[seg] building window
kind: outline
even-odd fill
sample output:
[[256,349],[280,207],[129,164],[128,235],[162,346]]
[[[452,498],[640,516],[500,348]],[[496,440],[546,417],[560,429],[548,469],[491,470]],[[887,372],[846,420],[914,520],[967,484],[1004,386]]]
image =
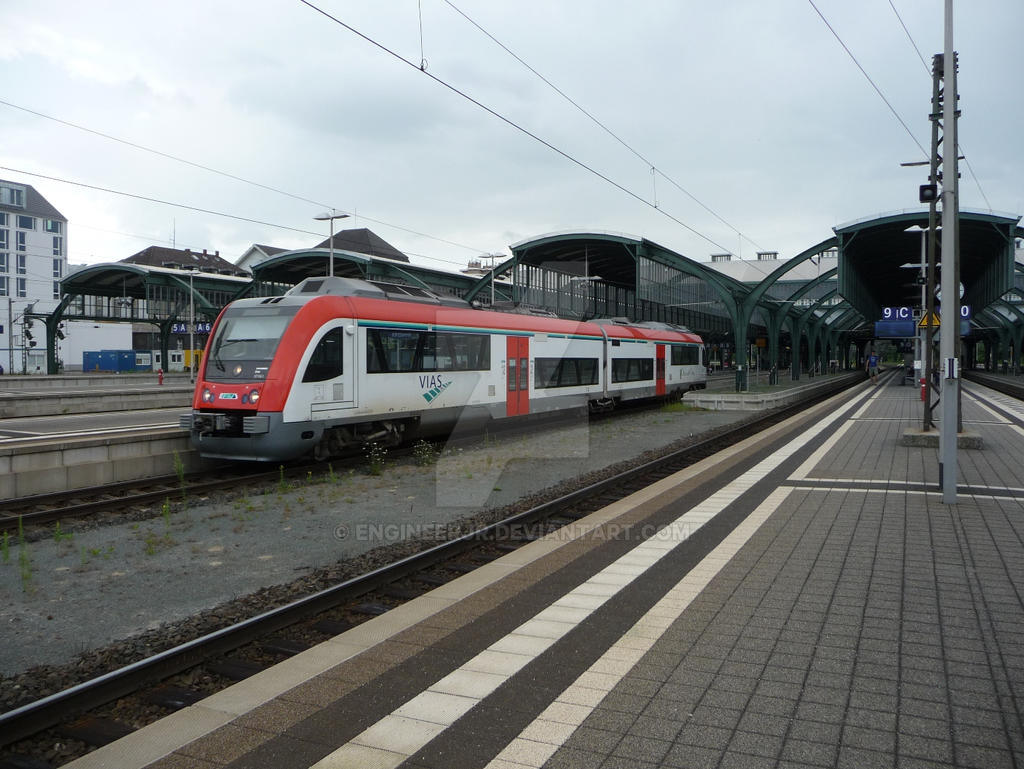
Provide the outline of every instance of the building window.
[[8,273],[8,253],[4,252],[0,252],[0,273]]
[[56,280],[53,283],[53,299],[58,300],[61,298],[60,285],[60,281]]
[[18,253],[17,256],[17,264],[16,271],[18,275],[26,275],[26,255]]
[[25,206],[25,191],[23,187],[14,186],[7,184],[0,184],[0,204],[22,208]]
[[9,230],[5,229],[0,229],[0,251],[7,251],[9,248]]
[[27,295],[27,282],[25,278],[17,278],[16,281],[16,296],[19,298],[25,298]]
[[58,279],[62,277],[62,259],[53,259],[53,277]]
[[17,215],[17,227],[26,230],[35,230],[36,221],[35,217],[21,215]]
[[53,256],[63,256],[63,240],[61,236],[53,236]]
[[50,219],[44,221],[44,228],[46,232],[50,233],[61,234],[61,222],[57,220],[48,220]]
[[26,233],[22,231],[16,231],[16,249],[19,251],[26,251]]
[[4,227],[8,226],[8,216],[6,212],[0,212],[0,227]]
[[9,279],[6,277],[0,277],[0,297],[8,296],[8,283]]

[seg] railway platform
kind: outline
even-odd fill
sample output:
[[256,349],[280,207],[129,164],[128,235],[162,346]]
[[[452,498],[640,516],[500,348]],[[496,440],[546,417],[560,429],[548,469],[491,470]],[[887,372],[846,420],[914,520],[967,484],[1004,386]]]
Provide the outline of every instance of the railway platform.
[[68,765],[77,769],[96,767],[325,769],[386,767],[523,769],[527,767],[901,767],[1016,767],[1024,763],[1024,518],[1023,405],[972,384],[964,385],[964,427],[983,435],[983,448],[960,451],[958,503],[944,505],[938,483],[938,450],[902,442],[903,429],[921,420],[918,393],[891,376],[876,387],[868,383],[678,474],[311,649]]

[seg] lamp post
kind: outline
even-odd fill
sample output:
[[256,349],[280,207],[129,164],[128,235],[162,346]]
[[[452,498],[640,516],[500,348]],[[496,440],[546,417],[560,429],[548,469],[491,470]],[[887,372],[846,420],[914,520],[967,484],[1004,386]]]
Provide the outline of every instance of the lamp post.
[[329,253],[328,276],[333,276],[333,258],[334,254],[333,243],[333,221],[336,219],[341,219],[350,217],[347,213],[338,213],[335,209],[331,209],[331,211],[322,213],[315,216],[314,219],[320,221],[326,220],[330,222]]

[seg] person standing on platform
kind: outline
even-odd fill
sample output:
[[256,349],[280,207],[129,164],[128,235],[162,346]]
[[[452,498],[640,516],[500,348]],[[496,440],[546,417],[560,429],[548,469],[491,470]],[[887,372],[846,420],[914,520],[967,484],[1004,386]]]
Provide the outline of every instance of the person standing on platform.
[[879,356],[874,349],[868,358],[866,367],[873,384],[877,385],[878,379]]

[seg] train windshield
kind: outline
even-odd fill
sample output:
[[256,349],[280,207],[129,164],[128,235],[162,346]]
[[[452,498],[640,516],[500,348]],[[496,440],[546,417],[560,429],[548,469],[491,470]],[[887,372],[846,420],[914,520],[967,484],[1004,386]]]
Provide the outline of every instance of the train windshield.
[[257,381],[265,379],[280,340],[288,324],[298,311],[298,306],[249,307],[228,308],[222,318],[210,347],[206,362],[206,378],[213,381],[225,381],[240,380]]

